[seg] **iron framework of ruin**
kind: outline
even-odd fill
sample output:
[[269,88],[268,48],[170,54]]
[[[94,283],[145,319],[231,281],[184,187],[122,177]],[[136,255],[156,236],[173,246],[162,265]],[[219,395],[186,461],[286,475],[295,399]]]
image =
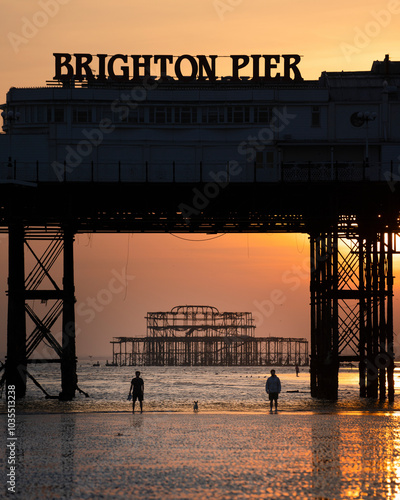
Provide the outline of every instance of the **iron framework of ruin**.
[[250,312],[220,312],[215,307],[205,306],[178,306],[167,312],[149,312],[147,316],[147,337],[115,337],[111,342],[113,346],[113,364],[121,366],[219,366],[298,365],[308,365],[308,341],[303,338],[255,337],[255,324]]

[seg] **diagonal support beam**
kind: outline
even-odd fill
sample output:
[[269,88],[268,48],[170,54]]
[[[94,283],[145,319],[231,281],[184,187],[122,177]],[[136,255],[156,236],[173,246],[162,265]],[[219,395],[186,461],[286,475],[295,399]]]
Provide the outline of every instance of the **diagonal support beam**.
[[[29,289],[30,280],[34,280],[35,290],[40,284],[43,280],[44,276],[46,276],[52,284],[55,290],[59,291],[60,289],[55,281],[49,273],[49,270],[61,252],[62,246],[59,245],[58,252],[50,256],[55,257],[51,260],[47,259],[46,260],[44,254],[40,260],[34,251],[25,238],[25,244],[35,258],[37,263],[32,272],[30,276],[28,276],[26,285],[26,289]],[[54,244],[51,244],[48,248],[52,248]],[[49,267],[45,267],[46,264]]]
[[27,340],[27,357],[29,358],[42,340],[46,339],[59,357],[62,355],[62,348],[58,342],[51,333],[51,329],[54,324],[62,312],[62,302],[58,300],[52,307],[45,317],[41,321],[39,318],[30,306],[26,304],[26,311],[36,326],[30,335]]
[[383,225],[385,231],[380,231],[381,221],[377,220],[374,227],[369,219],[359,236],[354,233],[355,224],[353,219],[351,233],[345,231],[342,223],[343,235],[338,236],[338,245],[331,244],[336,233],[323,233],[311,236],[311,387],[312,396],[336,399],[339,361],[350,357],[359,360],[360,396],[365,397],[394,400],[393,311],[393,254],[395,250],[395,234],[388,232],[387,226]]
[[[26,394],[26,379],[31,377],[26,368],[29,359],[42,343],[54,350],[59,359],[42,356],[37,359],[49,362],[60,361],[61,373],[61,391],[58,397],[63,400],[71,400],[75,395],[76,389],[87,395],[77,387],[75,340],[75,311],[73,252],[74,233],[70,226],[49,234],[45,229],[41,235],[37,230],[32,233],[16,220],[9,226],[9,272],[7,344],[7,360],[5,370],[5,377],[8,385],[14,386],[18,399]],[[51,275],[50,270],[62,254],[63,258],[63,283],[61,288]],[[55,301],[43,317],[28,303],[39,299],[44,303]],[[29,250],[35,261],[33,268],[25,280],[25,247]],[[58,319],[62,314],[62,346],[51,332]],[[28,240],[50,241],[40,257]],[[26,319],[33,322],[34,327],[29,336],[26,335]],[[52,290],[43,290],[43,281],[49,279]]]
[[311,396],[322,399],[337,399],[338,393],[338,371],[339,367],[338,352],[338,304],[337,300],[338,276],[337,272],[338,244],[337,232],[311,234],[310,239],[311,281],[310,285],[311,297],[311,357],[310,361],[311,383]]

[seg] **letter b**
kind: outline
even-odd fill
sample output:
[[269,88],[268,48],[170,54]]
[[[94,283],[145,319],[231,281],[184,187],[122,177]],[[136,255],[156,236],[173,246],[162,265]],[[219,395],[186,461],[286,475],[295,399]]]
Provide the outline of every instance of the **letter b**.
[[[72,78],[74,73],[73,68],[71,64],[69,64],[71,60],[71,55],[67,53],[54,53],[55,61],[55,75],[53,79],[58,80],[67,80]],[[62,74],[62,68],[66,68],[67,73]]]

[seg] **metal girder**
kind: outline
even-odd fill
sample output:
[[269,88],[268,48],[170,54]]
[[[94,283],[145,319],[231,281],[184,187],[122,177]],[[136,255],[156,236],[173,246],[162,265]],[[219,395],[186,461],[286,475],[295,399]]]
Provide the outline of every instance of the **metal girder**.
[[344,224],[339,224],[340,233],[336,231],[311,235],[311,392],[314,397],[333,399],[337,399],[339,361],[351,359],[359,362],[360,396],[384,399],[387,395],[391,402],[394,398],[394,388],[393,373],[394,365],[393,342],[393,255],[395,247],[395,234],[385,228],[382,232],[378,226],[360,235],[360,228],[351,220],[351,231],[343,231]]
[[[7,384],[16,386],[17,397],[24,397],[26,390],[26,377],[33,378],[27,371],[27,364],[33,362],[59,362],[61,366],[61,392],[58,397],[64,400],[71,400],[75,395],[75,390],[80,390],[77,386],[75,344],[75,335],[73,250],[74,232],[68,227],[64,226],[54,230],[25,227],[20,220],[9,226],[9,284],[8,297],[9,298],[7,360],[5,369]],[[63,257],[62,276],[62,283],[61,287],[51,274],[52,268]],[[61,344],[52,333],[52,329],[62,315],[62,340]],[[25,265],[26,260],[24,248],[28,249],[28,253],[34,261],[31,271],[25,276]],[[47,306],[48,301],[52,302],[44,313],[31,305],[36,299]],[[48,243],[39,257],[34,246],[37,241]],[[27,338],[26,332],[26,321],[28,317],[35,326]],[[41,356],[36,359],[30,359],[40,346],[44,348]],[[49,350],[55,353],[56,358],[48,358]],[[35,384],[49,397],[45,390],[34,380]]]
[[338,351],[338,323],[336,319],[338,315],[338,303],[337,299],[338,283],[337,263],[338,255],[338,237],[337,232],[310,234],[310,249],[311,279],[310,283],[311,303],[311,357],[310,362],[311,384],[311,396],[326,399],[337,399],[338,389],[338,370],[339,366]]
[[111,342],[113,346],[113,365],[126,366],[144,365],[149,366],[246,366],[264,366],[273,365],[292,366],[296,364],[304,366],[308,365],[308,341],[303,338],[249,337],[241,339],[235,336],[211,336],[199,335],[194,337],[179,336],[131,337],[114,338]]

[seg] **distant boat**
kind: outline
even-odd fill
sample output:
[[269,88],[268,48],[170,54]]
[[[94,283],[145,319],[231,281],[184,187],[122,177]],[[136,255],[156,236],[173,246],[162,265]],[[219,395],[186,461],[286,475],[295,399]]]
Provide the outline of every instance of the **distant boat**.
[[109,363],[107,359],[106,364],[106,366],[118,366],[117,363],[111,362],[113,363]]
[[100,365],[99,361],[98,361],[92,365],[94,366],[92,367],[99,367]]

